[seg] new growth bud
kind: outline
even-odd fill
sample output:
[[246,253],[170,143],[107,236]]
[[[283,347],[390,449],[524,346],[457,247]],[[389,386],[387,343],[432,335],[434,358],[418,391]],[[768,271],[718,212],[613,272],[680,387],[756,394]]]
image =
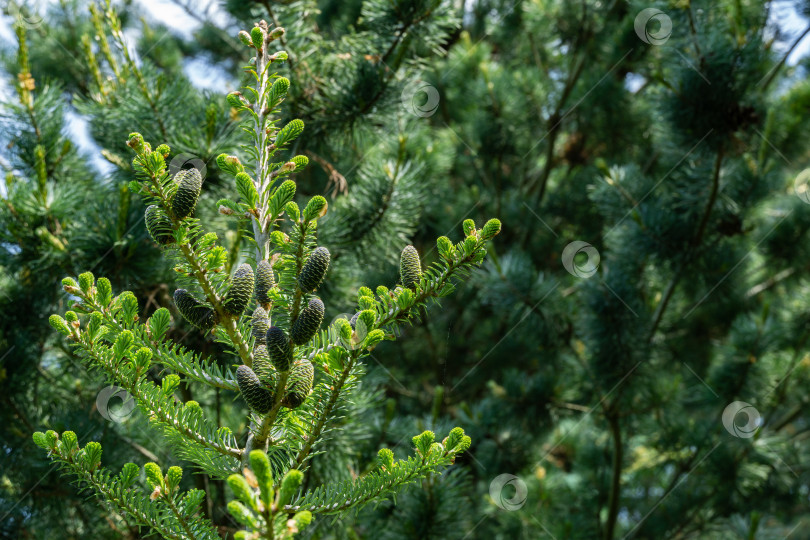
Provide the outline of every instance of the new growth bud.
[[309,221],[324,216],[327,210],[328,204],[326,200],[323,196],[317,195],[310,200],[304,210],[303,215],[305,221]]
[[257,26],[251,29],[250,35],[252,44],[257,50],[262,50],[265,37],[265,33],[263,29]]
[[482,239],[486,240],[490,239],[500,233],[501,227],[501,222],[497,219],[490,219],[484,226],[481,232]]

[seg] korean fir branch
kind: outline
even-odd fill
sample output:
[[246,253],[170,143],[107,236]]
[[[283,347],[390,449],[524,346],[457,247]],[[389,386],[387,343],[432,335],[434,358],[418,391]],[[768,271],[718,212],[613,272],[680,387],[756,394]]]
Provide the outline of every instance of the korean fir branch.
[[416,453],[405,460],[394,461],[393,452],[385,447],[379,451],[377,457],[377,468],[364,476],[353,480],[326,484],[299,495],[283,506],[284,512],[293,513],[308,511],[314,514],[336,514],[354,508],[360,508],[369,503],[396,492],[404,486],[413,482],[430,476],[440,468],[448,466],[454,463],[456,456],[464,452],[470,447],[471,439],[465,434],[463,429],[455,427],[442,442],[437,442],[433,431],[426,431],[412,438]]
[[[171,150],[164,144],[153,150],[139,133],[132,133],[127,143],[136,153],[133,164],[137,180],[133,186],[150,202],[155,203],[147,209],[145,221],[151,235],[158,244],[175,246],[188,265],[185,271],[197,281],[213,311],[209,316],[201,317],[197,320],[183,313],[190,322],[204,331],[209,331],[215,322],[222,327],[245,365],[252,366],[252,354],[247,341],[241,333],[237,324],[240,316],[227,306],[210,276],[218,272],[221,265],[215,263],[224,255],[223,247],[215,246],[217,236],[213,233],[203,235],[197,219],[191,217],[199,193],[202,180],[196,170],[180,170],[173,179],[168,174],[165,161]],[[175,299],[179,309],[194,302],[193,298],[180,289],[184,294],[179,297],[175,293]],[[198,313],[205,310],[200,306]]]
[[64,471],[77,477],[79,485],[83,488],[89,488],[108,506],[139,525],[148,527],[168,540],[212,540],[220,538],[215,528],[207,521],[199,517],[200,507],[206,494],[202,490],[193,489],[183,493],[178,489],[183,470],[176,466],[169,468],[165,475],[155,463],[147,463],[144,468],[149,491],[145,492],[138,485],[141,469],[133,463],[126,463],[119,474],[114,475],[101,465],[102,448],[98,442],[88,442],[82,449],[74,432],[66,431],[60,435],[53,431],[35,433],[33,439],[38,446],[47,451],[49,455]]
[[134,295],[126,290],[114,298],[111,285],[107,278],[101,277],[96,282],[92,273],[88,272],[79,276],[79,281],[85,284],[96,284],[89,288],[82,288],[75,279],[67,277],[62,280],[62,285],[65,292],[79,299],[72,307],[76,312],[87,314],[99,313],[102,323],[113,337],[128,329],[133,336],[135,349],[148,348],[153,352],[152,362],[160,364],[190,379],[210,386],[238,392],[233,373],[227,368],[222,368],[215,362],[198,358],[197,354],[184,348],[179,344],[165,338],[171,325],[171,318],[168,308],[159,308],[142,325],[137,319],[137,304],[133,304]]
[[240,32],[241,42],[256,52],[250,63],[245,69],[254,81],[254,85],[243,87],[244,92],[232,92],[227,98],[229,105],[237,112],[246,112],[252,120],[243,129],[251,135],[254,144],[242,147],[251,158],[254,177],[251,177],[236,157],[223,154],[217,157],[217,164],[224,172],[229,173],[236,178],[237,187],[242,201],[238,204],[226,199],[219,202],[223,213],[250,217],[257,253],[256,261],[266,260],[269,256],[268,245],[269,236],[286,203],[295,195],[295,185],[291,182],[279,187],[280,180],[290,173],[300,171],[309,163],[305,156],[295,156],[288,161],[272,162],[276,152],[293,140],[303,131],[304,123],[296,118],[281,129],[276,126],[278,107],[286,96],[291,82],[273,71],[275,66],[287,60],[286,51],[269,52],[270,45],[284,35],[284,29],[279,27],[271,29],[265,21],[260,21],[249,33],[245,31]]
[[[126,330],[116,334],[111,327],[104,324],[101,314],[96,311],[85,317],[84,326],[76,312],[68,311],[65,318],[55,315],[51,316],[49,321],[56,330],[72,342],[78,356],[83,359],[90,369],[100,369],[109,380],[130,393],[153,425],[161,428],[181,454],[191,458],[212,475],[221,476],[233,469],[242,452],[236,445],[235,439],[227,428],[218,428],[204,417],[202,409],[194,402],[180,403],[175,400],[174,393],[181,379],[175,374],[165,376],[160,387],[146,378],[154,355],[149,347],[137,347],[133,332]],[[124,318],[134,318],[137,313],[137,299],[130,293],[113,300],[114,310],[123,312]]]
[[469,448],[472,440],[458,427],[451,430],[444,440],[437,443],[434,432],[426,431],[414,437],[415,454],[407,459],[395,461],[392,450],[384,448],[378,452],[377,465],[373,471],[355,480],[325,484],[304,493],[299,493],[305,475],[297,469],[291,469],[279,478],[273,478],[273,470],[266,454],[260,450],[251,451],[249,460],[250,468],[245,468],[242,474],[231,475],[227,481],[236,499],[227,506],[231,515],[249,530],[237,532],[236,539],[277,538],[292,538],[311,522],[314,514],[337,514],[354,508],[358,509],[369,503],[396,492],[407,484],[429,477],[440,468],[451,465],[457,456]]
[[[454,283],[464,278],[482,262],[487,252],[487,242],[500,233],[501,223],[496,219],[489,220],[481,229],[477,229],[473,220],[468,219],[463,222],[464,239],[455,245],[445,236],[437,238],[437,249],[441,259],[423,271],[418,253],[412,245],[404,248],[401,256],[400,281],[392,290],[385,286],[378,286],[374,292],[367,287],[360,287],[358,294],[358,311],[350,321],[352,334],[348,344],[352,347],[362,344],[374,330],[384,331],[387,339],[393,339],[393,334],[402,324],[409,323],[419,316],[420,309],[426,308],[429,304],[453,293],[455,289]],[[310,359],[347,343],[338,333],[330,334],[323,332],[310,343],[304,356]]]
[[[248,114],[251,120],[244,128],[251,136],[254,144],[241,147],[252,160],[245,167],[237,156],[219,155],[216,163],[222,171],[234,177],[240,198],[238,203],[223,198],[219,203],[221,213],[251,220],[257,261],[256,300],[268,316],[276,321],[295,321],[298,315],[298,307],[289,312],[290,299],[279,296],[292,289],[287,287],[276,288],[273,273],[277,256],[271,259],[270,238],[285,210],[293,223],[297,250],[295,254],[296,270],[301,271],[309,234],[314,230],[313,220],[320,215],[301,213],[292,201],[296,190],[295,182],[284,177],[303,168],[309,163],[305,156],[294,156],[290,160],[274,161],[274,155],[302,133],[304,125],[300,120],[293,120],[279,130],[274,117],[290,86],[289,80],[272,72],[274,66],[288,58],[285,51],[269,53],[269,46],[284,34],[284,28],[271,28],[263,20],[249,32],[240,32],[240,40],[256,53],[246,70],[252,77],[254,85],[243,88],[244,92],[233,92],[226,97],[234,111]],[[254,371],[241,368],[244,395],[261,419],[249,437],[245,455],[256,445],[262,447],[266,445],[269,432],[281,408],[285,403],[292,356],[290,350],[290,362],[275,366],[273,380],[262,380]],[[300,306],[301,292],[296,289],[292,305]],[[276,341],[286,348],[287,334],[282,333]],[[270,356],[275,356],[273,347],[268,344]],[[265,337],[259,332],[257,343]]]

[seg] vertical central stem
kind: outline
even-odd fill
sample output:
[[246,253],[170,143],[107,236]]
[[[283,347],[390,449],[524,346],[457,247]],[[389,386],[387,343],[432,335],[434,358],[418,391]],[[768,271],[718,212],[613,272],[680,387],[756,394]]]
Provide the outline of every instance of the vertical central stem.
[[268,213],[267,208],[267,134],[265,126],[266,119],[268,114],[266,94],[268,86],[266,48],[257,51],[256,64],[257,74],[259,78],[258,99],[254,111],[257,115],[256,124],[256,147],[258,158],[256,169],[256,179],[259,196],[258,212],[259,216],[252,218],[254,237],[257,244],[257,261],[265,260],[269,255],[267,249],[268,234],[266,221]]

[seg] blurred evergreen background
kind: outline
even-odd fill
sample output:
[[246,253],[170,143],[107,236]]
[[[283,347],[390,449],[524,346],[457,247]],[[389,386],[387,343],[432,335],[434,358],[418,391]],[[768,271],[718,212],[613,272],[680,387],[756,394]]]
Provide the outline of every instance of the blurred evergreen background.
[[[285,28],[290,61],[281,72],[293,82],[283,114],[308,126],[292,152],[310,157],[310,167],[297,177],[299,198],[330,192],[330,211],[319,234],[334,256],[325,296],[330,320],[353,309],[357,284],[393,284],[401,245],[413,242],[427,264],[438,256],[431,240],[443,234],[458,242],[461,220],[499,217],[505,226],[476,277],[405,333],[403,347],[380,345],[369,359],[361,400],[310,471],[313,479],[349,478],[384,445],[406,452],[413,432],[463,426],[474,445],[450,472],[411,488],[397,500],[336,521],[321,520],[305,532],[313,538],[577,538],[810,538],[810,427],[806,410],[810,385],[810,254],[809,37],[807,1],[668,2],[531,0],[115,1],[124,32],[114,37],[104,22],[105,4],[55,0],[4,4],[0,122],[0,502],[1,538],[141,538],[142,534],[64,481],[30,440],[34,430],[75,430],[81,441],[101,440],[107,465],[155,460],[164,468],[177,462],[137,411],[118,422],[105,419],[95,405],[103,379],[85,371],[46,322],[49,314],[69,309],[59,281],[89,270],[138,295],[144,315],[172,305],[173,271],[144,231],[142,203],[126,189],[132,173],[125,137],[133,130],[171,146],[176,167],[206,165],[206,182],[197,213],[229,245],[234,262],[241,246],[234,224],[218,216],[215,201],[232,193],[214,164],[216,154],[237,152],[241,134],[224,94],[241,86],[246,55],[235,34],[262,18]],[[198,401],[237,433],[246,431],[233,395],[187,385],[181,397]],[[205,509],[226,536],[238,529],[227,515],[223,485],[197,475],[185,479],[208,493]],[[172,336],[227,363],[214,344],[179,323]]]

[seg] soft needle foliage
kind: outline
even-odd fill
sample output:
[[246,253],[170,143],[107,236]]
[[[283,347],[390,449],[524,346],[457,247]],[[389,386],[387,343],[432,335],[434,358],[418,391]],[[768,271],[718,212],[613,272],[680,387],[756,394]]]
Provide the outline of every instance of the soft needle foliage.
[[[160,308],[143,321],[136,296],[128,290],[115,295],[110,280],[86,272],[63,279],[63,289],[75,299],[71,311],[50,317],[50,324],[66,338],[87,367],[128,392],[179,456],[212,478],[226,478],[235,498],[227,509],[243,527],[236,538],[282,538],[294,536],[319,514],[338,514],[380,500],[450,464],[472,443],[460,428],[455,428],[440,442],[430,430],[413,437],[415,452],[405,460],[395,460],[390,449],[380,449],[376,464],[354,480],[301,486],[310,462],[346,410],[364,372],[363,359],[384,340],[395,340],[397,329],[417,318],[430,303],[454,292],[455,284],[484,260],[487,242],[500,231],[500,222],[492,220],[478,230],[469,219],[464,225],[464,238],[456,244],[440,238],[441,260],[423,270],[415,247],[404,248],[400,286],[358,289],[356,316],[323,327],[324,303],[315,295],[329,268],[329,250],[318,246],[317,225],[328,209],[326,198],[316,195],[302,209],[293,200],[297,187],[292,177],[309,163],[305,156],[288,154],[288,146],[305,131],[303,121],[295,119],[281,125],[277,115],[292,83],[274,70],[289,58],[285,51],[270,52],[286,30],[262,22],[238,37],[255,55],[246,70],[251,84],[228,95],[228,102],[244,119],[242,126],[250,140],[239,156],[222,154],[216,160],[219,170],[234,181],[235,197],[218,201],[219,212],[237,221],[247,247],[235,271],[227,271],[228,252],[193,213],[205,185],[198,171],[185,169],[170,175],[166,164],[172,150],[164,143],[154,148],[140,133],[131,133],[126,145],[134,151],[132,191],[141,194],[148,205],[145,223],[153,239],[164,247],[183,286],[174,293],[176,309],[187,321],[231,352],[233,365],[226,368],[166,337],[173,323],[169,309]],[[73,431],[36,433],[33,440],[85,488],[128,520],[168,538],[217,538],[217,529],[200,514],[204,492],[178,489],[183,471],[175,465],[164,471],[152,461],[143,466],[148,490],[139,486],[140,467],[129,462],[117,475],[101,465],[101,444],[92,441],[81,448]],[[249,424],[246,440],[208,416],[196,401],[178,400],[178,386],[194,382],[242,395]],[[169,372],[158,385],[147,375],[154,364]]]

